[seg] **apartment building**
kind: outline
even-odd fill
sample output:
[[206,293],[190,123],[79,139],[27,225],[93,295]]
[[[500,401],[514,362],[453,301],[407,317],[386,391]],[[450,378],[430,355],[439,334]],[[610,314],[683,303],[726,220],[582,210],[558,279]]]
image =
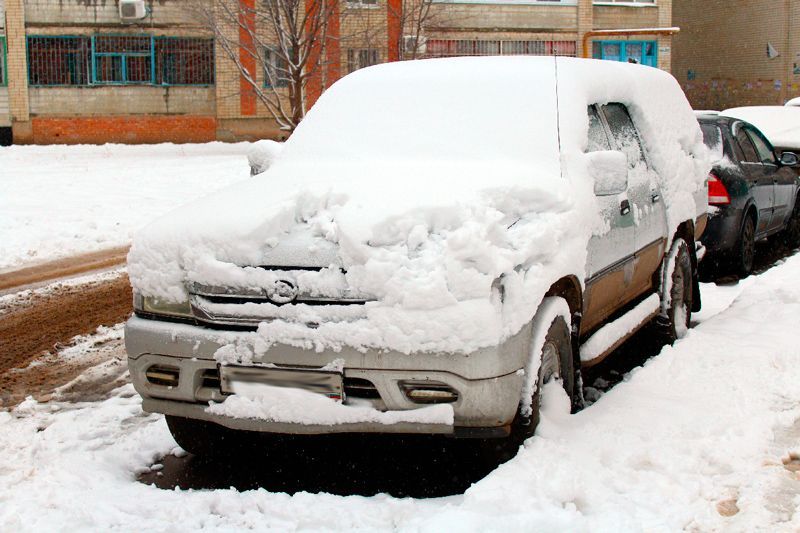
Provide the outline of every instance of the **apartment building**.
[[[281,59],[266,54],[264,64],[232,59],[190,7],[195,0],[144,0],[147,15],[133,20],[121,18],[119,0],[0,0],[0,143],[14,143],[189,142],[286,137],[286,133],[256,94],[240,68],[261,87],[270,86],[270,69],[276,70]],[[353,70],[381,62],[427,57],[519,54],[581,56],[635,62],[671,70],[673,37],[672,0],[595,1],[589,0],[341,0],[320,51],[326,64],[309,80],[303,100],[309,108],[330,83]],[[253,45],[244,28],[255,22],[245,17],[225,31],[241,39],[240,48]],[[425,17],[415,17],[410,9],[426,3]],[[245,6],[256,7],[256,0],[240,0]]]
[[720,109],[748,105],[781,105],[789,99],[800,95],[800,0],[673,0],[673,19],[682,31],[675,37],[675,56],[673,73],[682,85],[692,105],[697,109]]

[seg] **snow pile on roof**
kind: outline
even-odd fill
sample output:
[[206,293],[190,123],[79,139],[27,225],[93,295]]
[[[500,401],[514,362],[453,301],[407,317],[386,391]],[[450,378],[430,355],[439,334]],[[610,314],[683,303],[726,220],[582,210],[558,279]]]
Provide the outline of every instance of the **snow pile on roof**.
[[800,150],[800,107],[774,106],[752,106],[726,109],[721,114],[749,122],[759,129],[775,147],[785,149]]
[[177,206],[248,177],[246,154],[251,143],[226,144],[216,142],[207,144],[181,145],[25,146],[0,147],[0,270],[21,267],[28,263],[46,261],[128,244],[134,231]]
[[[760,276],[754,276],[735,286],[703,285],[704,310],[697,318],[702,322],[685,337],[633,372],[586,410],[570,417],[555,390],[545,391],[543,418],[538,430],[514,458],[469,488],[464,495],[424,500],[410,498],[341,496],[300,492],[292,495],[263,488],[252,490],[163,490],[136,482],[136,475],[176,450],[162,417],[141,412],[141,400],[129,385],[115,392],[108,400],[96,403],[26,403],[11,412],[0,411],[0,531],[105,530],[220,530],[265,529],[292,530],[515,531],[520,529],[550,531],[796,531],[800,526],[800,513],[795,512],[799,480],[781,464],[796,449],[800,431],[800,383],[796,372],[800,351],[797,317],[800,313],[800,257],[793,257]],[[739,510],[734,516],[721,516],[718,505],[733,501]],[[314,462],[335,469],[338,449]],[[384,447],[375,452],[394,455],[394,451]]]
[[701,186],[708,166],[700,129],[673,77],[650,67],[565,59],[540,58],[510,57],[502,58],[465,58],[394,63],[363,69],[337,82],[325,93],[285,145],[281,155],[266,173],[189,205],[150,225],[136,238],[128,260],[133,286],[144,295],[174,300],[186,299],[186,281],[250,288],[259,265],[299,266],[291,263],[319,250],[334,249],[320,255],[333,260],[314,266],[342,268],[349,289],[375,298],[366,308],[367,318],[342,317],[313,330],[286,316],[261,323],[259,334],[265,341],[317,347],[389,348],[405,352],[424,350],[470,351],[503,341],[529,321],[550,284],[569,274],[583,281],[587,244],[592,234],[605,232],[587,170],[587,104],[615,101],[629,104],[642,133],[653,165],[665,177],[664,192],[673,226],[699,212],[693,196]]

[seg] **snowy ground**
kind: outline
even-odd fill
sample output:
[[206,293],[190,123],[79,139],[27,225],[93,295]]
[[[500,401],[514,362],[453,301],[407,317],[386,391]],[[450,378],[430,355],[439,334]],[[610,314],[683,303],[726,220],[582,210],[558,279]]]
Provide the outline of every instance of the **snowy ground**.
[[129,244],[132,233],[147,222],[179,205],[249,176],[247,156],[251,143],[136,146],[119,145],[87,146],[16,146],[0,148],[0,270],[106,248]]
[[800,448],[800,382],[796,374],[800,357],[800,285],[800,256],[795,256],[760,275],[733,286],[703,285],[705,308],[686,337],[630,374],[589,408],[571,417],[556,388],[546,391],[543,422],[518,455],[460,495],[427,500],[300,493],[292,495],[261,490],[163,490],[137,482],[135,477],[170,454],[180,454],[161,416],[144,414],[130,384],[114,390],[105,401],[79,403],[26,401],[11,412],[0,410],[0,530],[212,529],[338,530],[515,531],[671,531],[684,529],[706,531],[796,531],[800,526],[800,481],[797,471]]

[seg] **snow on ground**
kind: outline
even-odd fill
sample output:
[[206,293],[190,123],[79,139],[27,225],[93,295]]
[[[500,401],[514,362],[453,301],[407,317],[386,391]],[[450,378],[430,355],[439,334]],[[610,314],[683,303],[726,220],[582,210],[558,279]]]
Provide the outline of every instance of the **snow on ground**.
[[167,144],[134,146],[122,145],[84,146],[16,146],[0,148],[0,269],[14,268],[30,263],[128,244],[134,231],[149,221],[181,204],[207,194],[249,176],[247,155],[251,148],[251,143],[226,144],[211,143],[190,145]]
[[0,530],[106,530],[111,528],[145,530],[245,529],[485,531],[552,530],[587,531],[672,531],[676,530],[795,531],[800,527],[798,477],[781,463],[800,447],[800,380],[796,379],[800,350],[800,285],[800,255],[736,286],[703,286],[706,309],[688,335],[636,370],[587,409],[571,417],[558,390],[545,391],[543,419],[536,436],[527,441],[518,456],[473,485],[464,495],[425,500],[298,493],[292,496],[263,490],[163,490],[136,482],[136,475],[167,454],[178,453],[161,416],[142,413],[140,401],[129,384],[116,390],[108,400],[92,403],[24,402],[13,411],[0,413]]

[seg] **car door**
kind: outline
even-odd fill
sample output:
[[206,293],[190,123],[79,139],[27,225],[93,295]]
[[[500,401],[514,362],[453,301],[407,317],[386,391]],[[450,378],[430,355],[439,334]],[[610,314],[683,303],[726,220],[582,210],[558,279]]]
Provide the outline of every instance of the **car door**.
[[759,156],[747,132],[745,122],[735,122],[732,126],[732,133],[741,153],[741,165],[758,212],[758,222],[756,230],[757,235],[765,233],[771,226],[774,201],[774,190],[773,175],[764,169]]
[[[596,201],[607,231],[591,237],[588,248],[586,291],[582,327],[584,331],[590,330],[601,322],[620,305],[633,277],[634,255],[634,221],[627,190],[619,194],[596,195]],[[597,106],[589,106],[589,138],[587,153],[592,152],[618,149]]]
[[771,178],[773,186],[773,208],[769,230],[774,231],[781,229],[787,221],[793,207],[796,180],[794,172],[781,166],[776,157],[773,147],[760,131],[748,126],[745,129],[753,144],[760,159],[764,178]]
[[667,231],[666,212],[659,188],[657,176],[647,161],[646,151],[640,136],[627,108],[621,103],[611,103],[601,107],[616,145],[628,157],[629,173],[628,187],[634,223],[634,274],[623,300],[628,301],[638,296],[652,287],[653,273],[659,268],[664,252]]

